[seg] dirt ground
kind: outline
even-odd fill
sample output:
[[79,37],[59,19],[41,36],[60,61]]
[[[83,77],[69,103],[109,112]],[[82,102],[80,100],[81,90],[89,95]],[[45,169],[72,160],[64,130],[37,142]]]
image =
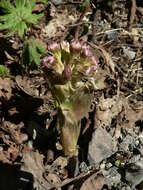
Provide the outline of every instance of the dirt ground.
[[[44,13],[44,15],[39,21],[37,26],[33,26],[30,30],[26,32],[24,40],[19,39],[16,33],[9,37],[6,31],[0,31],[0,65],[5,65],[8,69],[9,75],[4,78],[0,77],[0,190],[48,190],[52,189],[65,190],[143,190],[143,78],[143,0],[94,0],[90,2],[85,12],[83,1],[69,0],[50,0],[45,4],[37,2],[34,9],[35,13]],[[65,40],[70,41],[76,37],[85,42],[91,46],[95,53],[98,64],[98,70],[96,74],[96,89],[94,92],[87,118],[83,118],[82,121],[80,136],[78,142],[78,157],[69,159],[63,154],[61,142],[57,125],[57,111],[48,83],[45,79],[41,67],[32,69],[29,67],[24,70],[21,66],[21,61],[22,45],[26,37],[33,36],[46,48],[53,41],[58,41]]]

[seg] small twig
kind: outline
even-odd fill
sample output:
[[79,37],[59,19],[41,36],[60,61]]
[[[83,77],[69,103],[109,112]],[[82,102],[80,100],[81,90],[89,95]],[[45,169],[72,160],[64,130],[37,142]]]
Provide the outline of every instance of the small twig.
[[[59,186],[57,187],[62,187],[66,185],[70,184],[77,181],[81,179],[89,176],[95,173],[95,171],[90,171],[92,172],[82,173],[79,175],[71,179],[68,179],[62,182],[63,183]],[[96,172],[96,175],[101,174],[101,171],[97,171],[99,172]]]
[[136,0],[131,0],[132,4],[130,16],[129,27],[129,31],[131,31],[133,23],[135,18],[136,12]]

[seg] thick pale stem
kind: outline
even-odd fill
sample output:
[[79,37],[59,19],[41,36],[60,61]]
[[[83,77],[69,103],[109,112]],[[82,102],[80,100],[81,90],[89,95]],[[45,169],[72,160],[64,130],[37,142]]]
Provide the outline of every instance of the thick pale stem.
[[77,145],[78,139],[80,132],[80,123],[76,124],[72,124],[67,121],[66,120],[64,126],[62,126],[60,132],[61,140],[63,148],[64,154],[69,157],[77,156],[78,154],[78,149]]

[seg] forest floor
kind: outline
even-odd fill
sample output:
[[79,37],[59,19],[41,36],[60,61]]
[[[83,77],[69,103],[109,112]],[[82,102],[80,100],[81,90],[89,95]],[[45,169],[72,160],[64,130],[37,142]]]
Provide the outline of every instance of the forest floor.
[[33,36],[45,47],[53,41],[59,41],[63,39],[70,41],[74,38],[75,32],[79,27],[78,37],[89,44],[95,51],[98,62],[98,69],[96,77],[98,81],[97,89],[92,100],[88,118],[83,118],[81,131],[78,143],[79,150],[78,161],[78,166],[75,176],[71,175],[71,165],[63,153],[58,131],[56,127],[57,122],[56,109],[51,93],[43,76],[43,72],[40,67],[32,69],[27,67],[25,71],[21,70],[21,57],[23,40],[19,39],[16,33],[12,36],[8,36],[6,31],[0,31],[0,64],[4,65],[8,68],[9,74],[6,78],[0,78],[0,190],[48,190],[52,189],[73,190],[143,190],[143,78],[143,2],[140,0],[98,0],[90,2],[90,8],[81,20],[83,3],[81,0],[77,1],[71,0],[51,0],[46,4],[36,3],[34,10],[35,13],[44,13],[37,26],[26,32],[25,36]]

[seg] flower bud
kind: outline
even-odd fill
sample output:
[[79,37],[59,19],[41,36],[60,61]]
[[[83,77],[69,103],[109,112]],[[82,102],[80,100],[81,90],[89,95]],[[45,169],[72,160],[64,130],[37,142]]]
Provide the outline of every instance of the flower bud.
[[52,56],[47,56],[49,57],[44,57],[42,61],[42,67],[47,69],[51,69],[53,66],[53,65],[55,62],[56,61],[54,57]]
[[65,65],[64,68],[63,74],[63,78],[66,80],[69,80],[71,76],[71,69],[69,65]]
[[97,62],[94,56],[92,56],[91,59],[93,65],[92,68],[93,72],[96,72],[97,70]]
[[48,50],[52,52],[56,52],[60,50],[60,45],[56,42],[53,43],[48,46]]
[[69,42],[65,41],[62,41],[61,44],[61,48],[66,51],[69,52],[69,45],[70,47]]
[[84,45],[82,47],[82,55],[86,57],[91,57],[92,55],[92,53],[89,47],[90,46]]
[[76,53],[77,51],[77,53],[81,51],[81,43],[78,41],[74,41],[76,40],[72,41],[70,45],[71,45],[71,51]]

